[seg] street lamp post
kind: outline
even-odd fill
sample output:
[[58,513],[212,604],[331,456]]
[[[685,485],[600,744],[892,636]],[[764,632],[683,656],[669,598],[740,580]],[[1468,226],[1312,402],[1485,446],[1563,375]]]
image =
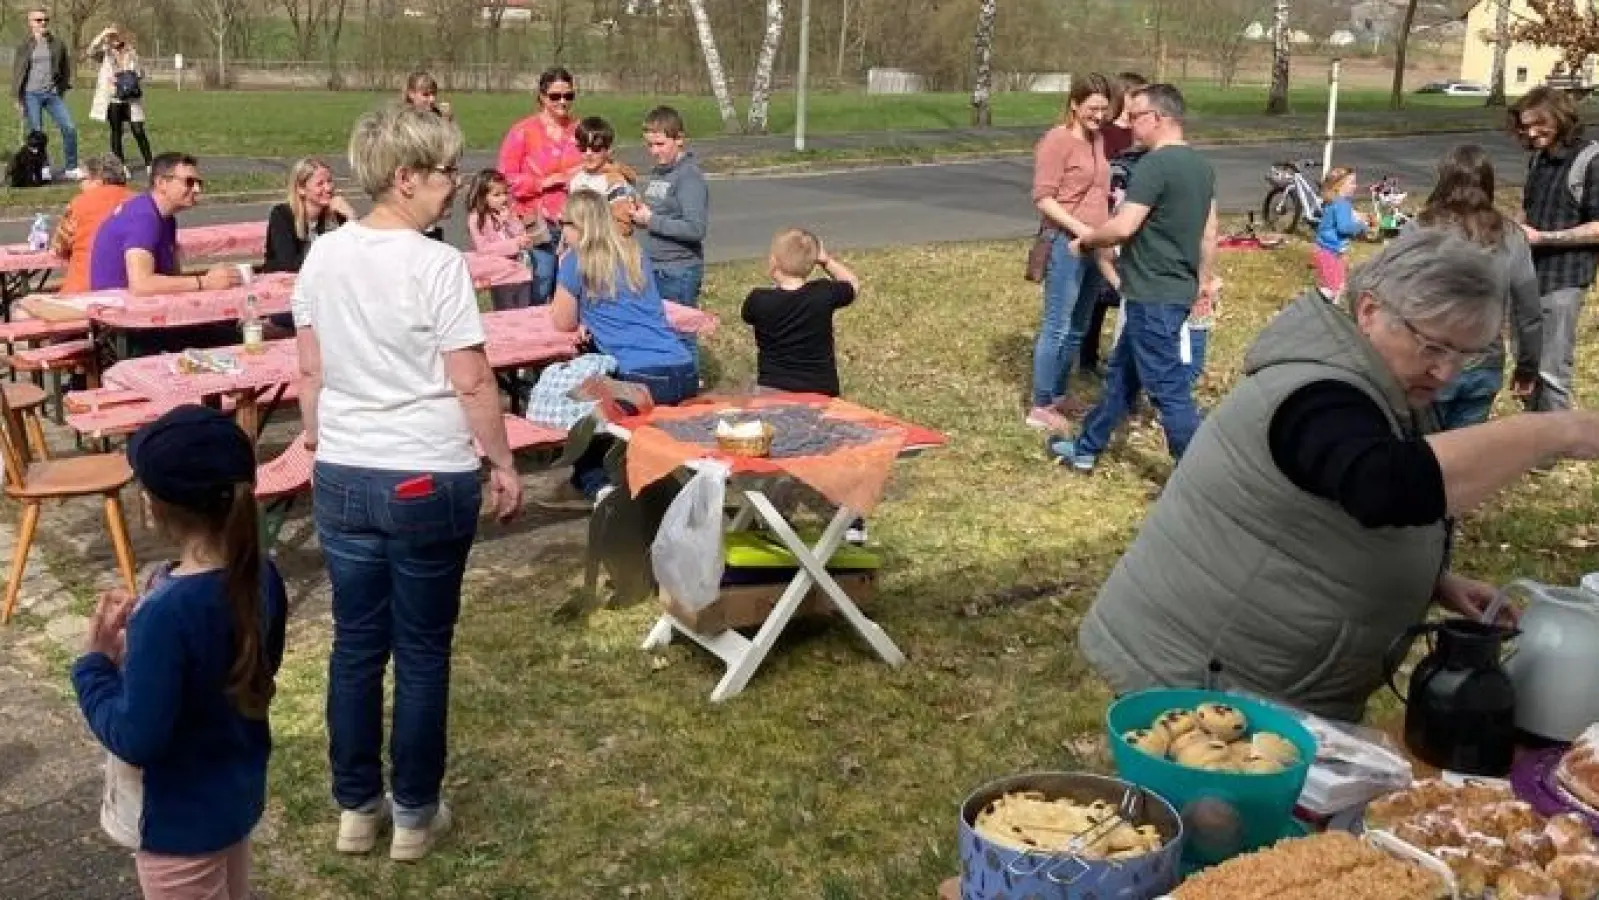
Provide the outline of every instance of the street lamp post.
[[794,138],[794,150],[805,151],[806,132],[809,53],[810,0],[801,0],[797,77],[796,108],[796,120]]

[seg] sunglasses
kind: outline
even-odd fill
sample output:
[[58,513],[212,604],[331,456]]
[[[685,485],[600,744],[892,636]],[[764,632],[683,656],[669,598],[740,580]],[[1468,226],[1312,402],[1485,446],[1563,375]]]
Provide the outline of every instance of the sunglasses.
[[543,95],[552,102],[572,102],[576,96],[576,92],[550,92]]
[[584,142],[578,142],[579,151],[591,152],[602,152],[611,149],[612,145],[611,141],[599,140],[591,140]]
[[194,176],[188,176],[182,177],[170,175],[164,177],[169,180],[181,181],[187,190],[203,189],[205,182],[203,178]]

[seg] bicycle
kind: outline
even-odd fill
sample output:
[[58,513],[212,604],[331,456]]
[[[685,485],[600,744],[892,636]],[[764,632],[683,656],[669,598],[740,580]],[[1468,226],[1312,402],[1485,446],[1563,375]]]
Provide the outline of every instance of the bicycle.
[[1262,218],[1269,230],[1283,234],[1291,234],[1302,221],[1313,230],[1319,224],[1323,206],[1318,185],[1305,172],[1321,168],[1320,162],[1313,159],[1304,159],[1296,162],[1291,161],[1272,164],[1265,180],[1270,186],[1262,207]]

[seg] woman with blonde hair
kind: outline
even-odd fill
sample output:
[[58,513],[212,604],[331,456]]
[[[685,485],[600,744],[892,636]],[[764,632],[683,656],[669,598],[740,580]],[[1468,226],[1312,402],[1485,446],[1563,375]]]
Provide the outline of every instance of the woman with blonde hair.
[[337,190],[330,166],[320,158],[306,157],[295,162],[289,173],[286,201],[273,206],[269,215],[263,272],[299,272],[313,241],[356,217],[354,209]]
[[[550,318],[557,329],[568,332],[586,330],[598,351],[617,359],[617,378],[647,387],[655,404],[673,405],[698,393],[698,375],[694,357],[670,325],[651,268],[636,240],[618,231],[607,201],[594,191],[578,191],[567,200],[561,225],[567,251],[559,262]],[[602,464],[610,441],[597,438],[575,463],[571,481],[557,495],[538,501],[551,508],[583,508],[596,503],[610,486]]]
[[110,130],[110,149],[119,160],[126,164],[123,139],[124,126],[131,130],[140,151],[144,168],[148,170],[153,158],[150,143],[145,130],[145,110],[142,103],[142,82],[144,73],[132,41],[132,34],[112,25],[96,36],[87,49],[86,56],[100,64],[90,113],[91,119],[108,123]]
[[[316,526],[331,582],[334,634],[329,666],[327,716],[334,798],[342,810],[336,843],[339,853],[370,853],[384,824],[392,817],[391,859],[410,862],[425,857],[453,819],[440,794],[446,764],[451,643],[461,604],[461,584],[484,498],[479,451],[489,462],[488,509],[503,522],[517,514],[523,492],[507,439],[472,280],[461,252],[420,233],[448,213],[457,189],[463,138],[458,127],[439,116],[393,103],[357,120],[347,150],[355,180],[374,202],[373,211],[314,242],[294,286],[292,303],[301,376],[299,389],[306,444],[315,455],[313,492]],[[395,674],[388,796],[383,771],[384,673],[392,656]]]

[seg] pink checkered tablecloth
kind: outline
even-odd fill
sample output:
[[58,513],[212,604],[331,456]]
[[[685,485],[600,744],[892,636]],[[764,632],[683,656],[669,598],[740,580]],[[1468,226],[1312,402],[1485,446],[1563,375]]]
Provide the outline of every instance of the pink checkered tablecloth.
[[[257,259],[264,257],[266,222],[253,222],[183,228],[178,229],[178,243],[181,254],[187,260],[233,257],[246,257]],[[31,251],[25,243],[0,246],[0,273],[32,272],[64,268],[67,260],[47,251]]]
[[[60,295],[53,302],[70,304],[84,299],[88,317],[102,326],[119,329],[160,329],[236,321],[241,317],[248,295],[253,291],[256,295],[258,313],[263,316],[288,312],[295,276],[289,273],[276,273],[254,277],[251,285],[219,290],[144,296],[135,297],[125,292],[105,293],[94,295]],[[97,304],[93,297],[112,297],[112,303]]]

